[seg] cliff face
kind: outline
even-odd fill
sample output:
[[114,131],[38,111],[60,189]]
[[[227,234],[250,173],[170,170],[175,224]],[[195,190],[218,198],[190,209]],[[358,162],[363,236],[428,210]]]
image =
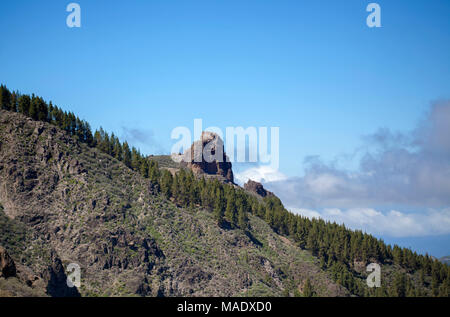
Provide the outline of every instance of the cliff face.
[[186,151],[182,157],[181,166],[189,168],[197,175],[210,175],[215,176],[224,181],[234,183],[234,177],[232,169],[232,165],[227,156],[224,150],[223,140],[215,133],[204,131],[201,136],[201,139],[194,142],[189,150]]
[[[211,212],[200,209],[193,211],[180,208],[153,191],[149,180],[143,178],[112,157],[79,142],[51,124],[33,121],[17,113],[0,111],[0,207],[0,243],[7,251],[17,268],[17,276],[0,277],[0,294],[14,296],[80,296],[100,295],[109,296],[137,295],[142,296],[188,296],[279,295],[291,293],[309,277],[322,295],[347,295],[346,290],[332,282],[326,273],[320,269],[314,257],[273,232],[263,220],[250,215],[250,231],[220,229]],[[216,162],[191,166],[212,173],[217,173],[232,182],[231,164]],[[67,267],[71,262],[81,266],[81,285],[78,289],[67,287]],[[23,291],[19,292],[17,284],[23,285]],[[216,149],[221,146],[216,138]]]

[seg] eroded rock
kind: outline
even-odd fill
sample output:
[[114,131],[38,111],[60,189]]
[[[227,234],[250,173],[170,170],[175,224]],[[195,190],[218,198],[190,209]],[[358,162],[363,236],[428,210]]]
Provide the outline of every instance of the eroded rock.
[[9,255],[4,247],[0,246],[0,277],[2,277],[7,278],[16,276],[16,268],[15,264],[13,260]]
[[224,150],[224,146],[223,141],[218,134],[211,132],[203,131],[201,137],[201,139],[193,143],[190,149],[185,152],[182,157],[181,166],[190,168],[196,175],[206,174],[209,175],[213,175],[221,177],[228,182],[234,182],[234,177],[232,169],[232,165]]
[[244,189],[257,194],[262,197],[270,196],[274,196],[275,195],[271,192],[266,190],[261,183],[250,180],[244,185]]

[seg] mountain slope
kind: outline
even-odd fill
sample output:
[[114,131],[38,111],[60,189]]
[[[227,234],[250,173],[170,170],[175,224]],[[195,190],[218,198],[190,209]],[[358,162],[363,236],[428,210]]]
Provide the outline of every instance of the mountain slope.
[[[40,97],[11,93],[4,85],[0,85],[0,107],[3,118],[0,128],[0,201],[5,207],[0,209],[0,245],[5,245],[17,262],[17,278],[28,286],[54,296],[105,295],[202,295],[206,294],[299,295],[305,286],[305,294],[375,296],[450,296],[450,268],[433,257],[418,254],[410,249],[387,245],[369,234],[320,219],[310,219],[289,212],[275,195],[261,195],[263,191],[248,185],[245,190],[232,183],[232,167],[212,165],[173,164],[168,156],[144,156],[135,148],[100,129],[92,133],[89,124],[72,113],[47,103]],[[81,259],[83,282],[79,290],[67,287],[65,268],[74,258]],[[369,288],[365,280],[369,274],[365,266],[376,262],[381,268],[381,287]],[[22,294],[29,291],[14,284],[11,278],[1,280],[0,290],[7,289],[7,294]],[[341,286],[336,286],[329,277]]]
[[[175,296],[294,295],[309,278],[317,294],[325,296],[344,296],[349,294],[347,290],[333,282],[327,273],[321,269],[316,258],[287,239],[275,233],[264,221],[249,214],[250,230],[246,233],[241,229],[227,230],[219,227],[211,212],[198,208],[181,208],[154,191],[151,182],[110,156],[75,139],[62,130],[47,123],[34,121],[18,113],[0,110],[0,204],[4,207],[0,213],[4,220],[2,233],[14,224],[23,226],[26,238],[18,239],[15,235],[21,233],[17,230],[10,230],[11,238],[7,241],[0,240],[15,261],[31,271],[36,280],[28,284],[37,289],[44,289],[47,294],[56,296],[108,296],[138,295],[147,296]],[[78,263],[81,267],[81,287],[75,291],[66,287],[64,268],[70,263]],[[14,246],[10,241],[15,239],[24,241]]]

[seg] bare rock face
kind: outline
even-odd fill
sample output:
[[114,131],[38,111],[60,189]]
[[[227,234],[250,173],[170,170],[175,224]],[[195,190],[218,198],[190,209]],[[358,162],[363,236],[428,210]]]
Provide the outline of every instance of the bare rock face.
[[270,196],[274,196],[275,195],[271,192],[266,190],[261,183],[250,180],[245,184],[244,185],[244,189],[257,194],[262,197]]
[[12,277],[16,276],[16,267],[14,262],[7,252],[6,249],[1,246],[0,247],[0,277],[9,278],[7,277]]
[[52,251],[50,255],[51,259],[51,262],[44,272],[44,277],[48,282],[46,289],[48,294],[54,297],[79,297],[80,295],[76,287],[71,288],[67,286],[67,276],[63,265],[61,259],[57,256],[56,252]]
[[197,175],[202,175],[202,174],[218,176],[227,182],[234,183],[234,178],[232,170],[232,165],[224,151],[224,147],[223,140],[216,133],[204,131],[201,136],[201,139],[193,143],[190,149],[183,154],[181,160],[181,166],[189,168]]

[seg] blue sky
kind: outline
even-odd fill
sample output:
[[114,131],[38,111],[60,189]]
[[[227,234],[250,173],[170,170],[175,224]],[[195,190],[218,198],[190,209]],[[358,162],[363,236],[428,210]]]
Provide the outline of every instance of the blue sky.
[[[10,88],[25,93],[36,93],[89,121],[95,129],[100,126],[130,141],[147,153],[168,153],[174,141],[170,139],[171,130],[179,125],[193,128],[193,118],[202,118],[205,126],[276,126],[280,127],[280,173],[288,178],[305,177],[308,167],[304,159],[316,155],[327,166],[333,163],[342,170],[359,171],[364,136],[372,135],[382,128],[407,134],[416,129],[434,101],[450,99],[450,2],[446,0],[420,1],[377,1],[381,7],[382,28],[366,27],[366,6],[372,1],[226,0],[73,1],[80,4],[82,25],[79,29],[66,27],[66,5],[71,1],[27,1],[17,0],[2,4],[0,11],[0,27],[2,31],[0,81]],[[433,239],[434,254],[443,255],[450,253],[448,232]],[[425,203],[412,205],[399,202],[398,209],[404,212],[424,213],[429,208]],[[376,201],[356,207],[391,210]],[[306,206],[294,201],[292,208],[327,208],[336,206]],[[343,209],[355,208],[354,204],[338,206]],[[434,208],[450,207],[445,201]]]

